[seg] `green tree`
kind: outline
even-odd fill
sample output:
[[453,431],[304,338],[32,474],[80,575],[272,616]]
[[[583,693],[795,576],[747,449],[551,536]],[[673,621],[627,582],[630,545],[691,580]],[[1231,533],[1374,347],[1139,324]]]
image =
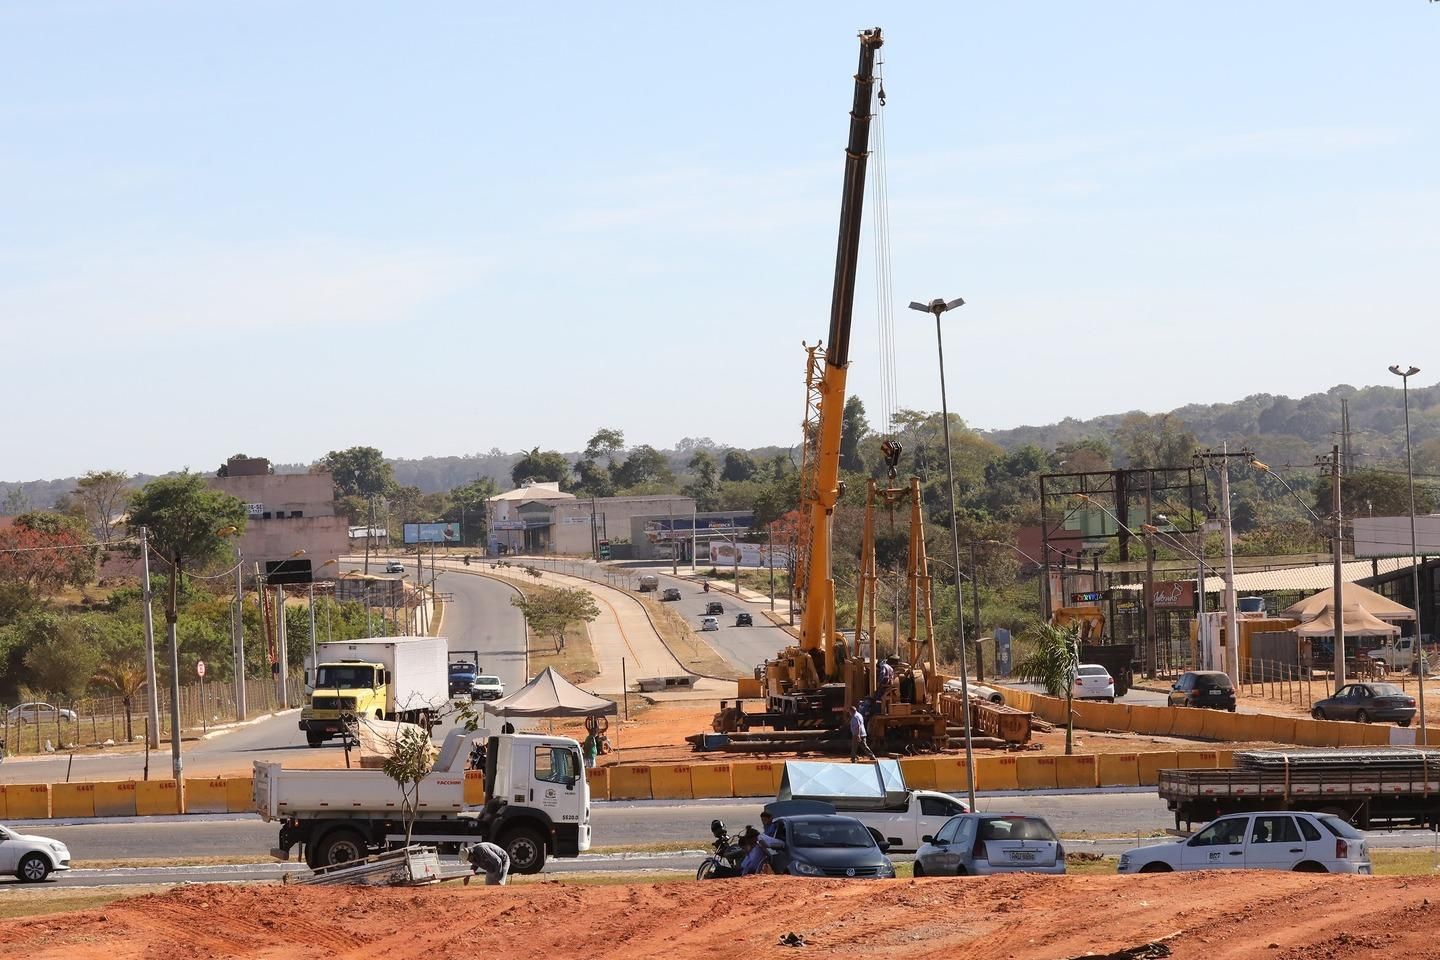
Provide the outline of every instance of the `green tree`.
[[666,457],[652,446],[643,444],[632,449],[626,459],[613,470],[613,477],[617,487],[624,489],[652,485],[668,485],[674,483],[674,475]]
[[601,614],[592,594],[582,588],[566,589],[540,588],[532,591],[529,595],[511,597],[511,604],[521,610],[528,627],[538,634],[553,636],[557,652],[564,650],[566,629],[573,623],[582,622],[587,623],[592,622]]
[[606,457],[606,467],[613,467],[616,456],[625,449],[624,431],[611,428],[600,428],[589,440],[583,453],[583,458],[592,461],[597,461],[601,455]]
[[100,651],[86,622],[76,617],[46,617],[44,630],[25,654],[24,663],[30,674],[32,684],[52,695],[73,698],[83,695],[91,680],[100,661]]
[[757,468],[754,460],[747,451],[733,449],[726,452],[721,471],[721,479],[726,481],[741,482],[751,479],[755,475]]
[[319,465],[331,472],[337,496],[354,496],[366,499],[388,495],[395,485],[393,469],[378,448],[366,446],[357,446],[342,450],[329,452],[319,461]]
[[842,431],[839,456],[841,470],[864,474],[866,467],[865,461],[861,453],[861,444],[870,432],[870,428],[862,399],[853,395],[847,398],[842,415]]
[[125,507],[129,495],[128,486],[129,477],[125,472],[116,470],[89,471],[77,481],[74,497],[81,509],[91,534],[102,543],[109,543],[113,538],[116,524]]
[[68,586],[81,586],[94,580],[99,555],[83,521],[68,515],[50,512],[31,512],[19,516],[11,526],[0,530],[0,580],[21,583],[40,596],[49,596]]
[[1169,413],[1152,415],[1137,412],[1128,414],[1123,418],[1115,432],[1116,441],[1130,468],[1181,468],[1190,466],[1196,447],[1195,437],[1178,417]]
[[[1358,516],[1408,516],[1410,511],[1408,476],[1402,471],[1396,472],[1374,469],[1358,469],[1345,474],[1341,481],[1341,499],[1343,516],[1347,522]],[[1313,486],[1313,510],[1322,517],[1333,515],[1331,483],[1328,475],[1316,479]],[[1436,505],[1432,490],[1420,482],[1415,485],[1415,500],[1416,512],[1421,515],[1433,512]]]
[[521,487],[526,480],[542,482],[557,482],[564,486],[569,480],[570,467],[566,458],[557,451],[541,451],[538,445],[522,456],[514,465],[511,472],[512,481],[516,487]]
[[682,493],[695,499],[697,511],[706,512],[718,509],[720,491],[717,466],[713,457],[708,451],[699,448],[690,459],[688,466],[694,478],[684,487]]
[[1078,658],[1079,648],[1078,628],[1074,623],[1064,628],[1043,622],[1034,625],[1022,638],[1030,647],[1030,652],[1012,666],[1012,675],[1023,682],[1042,684],[1050,696],[1064,697],[1066,705],[1066,755],[1073,753],[1073,689],[1079,666]]
[[395,782],[401,793],[401,810],[405,831],[405,846],[410,845],[420,798],[420,788],[424,778],[430,771],[434,762],[434,748],[429,736],[419,726],[403,725],[389,755],[384,759],[383,768],[384,774]]
[[144,651],[143,631],[140,622],[122,619],[114,614],[106,616],[99,632],[99,661],[92,678],[92,685],[113,695],[120,697],[125,711],[126,741],[134,741],[133,718],[134,701],[144,690],[147,682]]

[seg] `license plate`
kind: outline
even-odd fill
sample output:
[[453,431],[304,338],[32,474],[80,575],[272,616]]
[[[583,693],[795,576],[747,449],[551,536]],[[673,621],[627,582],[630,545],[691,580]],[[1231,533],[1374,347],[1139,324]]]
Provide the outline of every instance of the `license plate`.
[[1037,859],[1035,851],[1029,850],[1013,850],[1009,852],[1009,860],[1020,862],[1033,862]]

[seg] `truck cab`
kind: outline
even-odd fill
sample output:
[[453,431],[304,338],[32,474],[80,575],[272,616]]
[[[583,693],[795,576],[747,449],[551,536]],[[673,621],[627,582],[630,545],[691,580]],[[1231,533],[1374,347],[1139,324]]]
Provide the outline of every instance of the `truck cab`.
[[[1416,658],[1415,637],[1401,637],[1384,643],[1384,645],[1370,652],[1369,656],[1373,661],[1383,664],[1388,672],[1415,672]],[[1422,653],[1421,660],[1423,668],[1428,669],[1428,655]]]
[[301,712],[300,727],[306,732],[308,745],[315,748],[344,730],[344,717],[371,717],[384,720],[388,675],[383,664],[359,660],[321,662],[316,668],[309,700]]

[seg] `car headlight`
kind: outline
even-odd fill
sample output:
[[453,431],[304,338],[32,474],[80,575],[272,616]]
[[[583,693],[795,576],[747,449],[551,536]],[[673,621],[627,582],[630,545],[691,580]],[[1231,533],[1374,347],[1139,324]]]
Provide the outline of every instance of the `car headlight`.
[[795,873],[808,876],[824,876],[824,870],[806,861],[800,860],[792,860],[792,866]]
[[1118,869],[1123,871],[1128,868],[1130,861],[1130,857],[1128,853],[1120,855]]
[[882,878],[895,878],[895,870],[893,863],[887,862],[880,867],[878,874],[878,876]]

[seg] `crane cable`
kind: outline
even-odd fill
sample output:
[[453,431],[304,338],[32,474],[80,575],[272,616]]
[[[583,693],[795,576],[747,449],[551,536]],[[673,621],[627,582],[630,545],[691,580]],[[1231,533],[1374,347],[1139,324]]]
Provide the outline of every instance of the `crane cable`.
[[873,219],[872,233],[880,376],[880,433],[886,438],[882,443],[890,476],[894,478],[901,447],[890,435],[898,408],[898,379],[896,361],[888,192],[884,114],[886,99],[883,76],[883,59],[876,59],[875,76],[877,87],[870,184]]

